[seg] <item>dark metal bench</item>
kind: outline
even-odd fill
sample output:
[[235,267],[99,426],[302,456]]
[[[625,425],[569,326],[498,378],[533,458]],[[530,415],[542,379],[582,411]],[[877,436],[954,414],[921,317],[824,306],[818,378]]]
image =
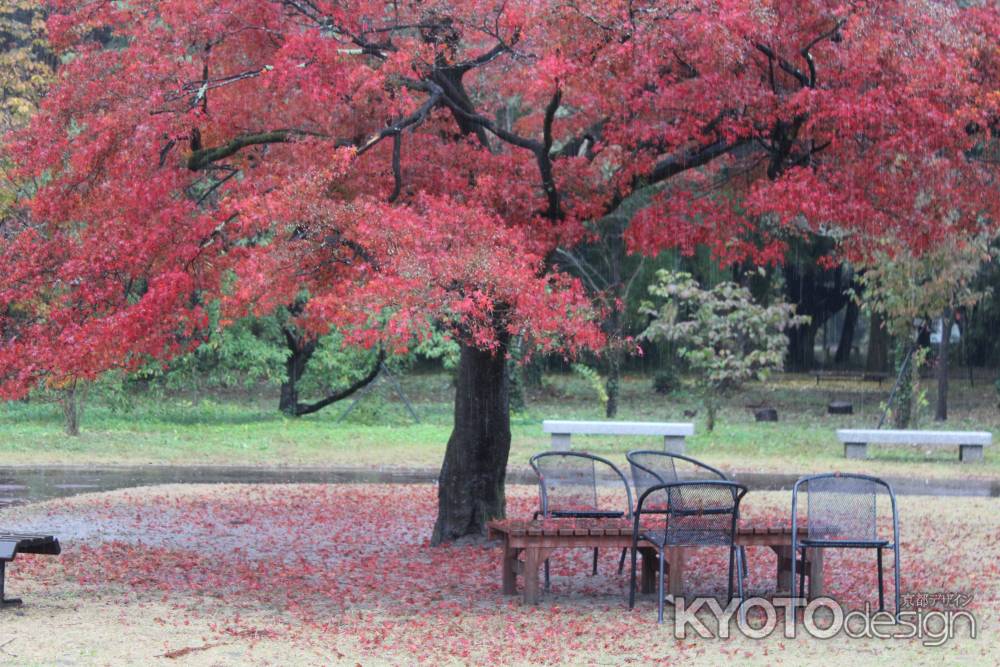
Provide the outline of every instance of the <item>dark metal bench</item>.
[[888,378],[888,374],[883,372],[854,371],[850,370],[832,369],[828,370],[818,370],[813,372],[818,386],[821,380],[833,380],[877,382],[880,387],[882,382]]
[[8,561],[12,561],[19,553],[26,554],[57,555],[61,553],[61,548],[57,539],[53,536],[37,534],[27,534],[0,532],[0,607],[20,605],[22,601],[18,598],[7,599],[4,595],[5,589],[5,568]]

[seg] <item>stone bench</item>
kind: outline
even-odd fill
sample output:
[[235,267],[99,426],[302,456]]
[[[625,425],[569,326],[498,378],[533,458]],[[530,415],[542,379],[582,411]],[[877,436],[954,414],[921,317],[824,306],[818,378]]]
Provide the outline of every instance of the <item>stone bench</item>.
[[903,430],[849,429],[837,429],[837,437],[844,445],[845,458],[862,459],[867,458],[867,445],[872,444],[899,444],[915,446],[959,446],[959,459],[963,462],[983,461],[983,448],[992,444],[992,433],[983,431],[949,431]]
[[554,450],[570,450],[572,435],[655,436],[663,437],[665,451],[673,453],[683,454],[685,450],[685,437],[694,435],[694,423],[598,421],[543,420],[543,431],[551,435],[551,445]]

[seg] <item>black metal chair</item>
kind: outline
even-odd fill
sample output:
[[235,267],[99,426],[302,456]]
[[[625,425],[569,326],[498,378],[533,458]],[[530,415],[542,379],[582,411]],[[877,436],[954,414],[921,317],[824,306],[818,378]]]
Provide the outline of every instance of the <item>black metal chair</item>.
[[[629,463],[637,498],[647,489],[656,485],[682,481],[707,480],[717,480],[732,481],[722,471],[691,457],[662,450],[632,450],[626,456]],[[747,573],[746,549],[741,546],[738,554],[742,562],[742,572]]]
[[[537,454],[531,457],[530,464],[538,477],[540,498],[540,509],[533,515],[548,518],[614,518],[621,517],[632,519],[632,501],[631,490],[626,477],[613,463],[601,457],[581,452],[563,451],[553,451]],[[597,486],[598,479],[596,467],[598,463],[610,469],[621,481],[625,490],[625,510],[602,509],[598,499]],[[544,565],[545,589],[550,588],[549,562],[547,558]],[[598,548],[593,549],[593,574],[597,574]],[[619,574],[623,571],[627,549],[623,549],[619,564]]]
[[[876,550],[877,556],[879,596],[879,610],[884,612],[883,549],[893,548],[894,556],[895,607],[897,619],[900,606],[899,533],[898,514],[895,496],[891,486],[880,478],[859,474],[828,473],[800,478],[794,486],[792,496],[792,527],[797,526],[799,493],[807,493],[807,536],[799,540],[797,531],[793,529],[792,540],[793,554],[797,556],[801,549],[801,562],[794,556],[792,560],[792,586],[799,568],[799,598],[804,597],[806,548],[866,548]],[[888,495],[892,518],[892,541],[880,537],[877,524],[878,512],[878,497],[881,493]]]
[[633,481],[637,495],[652,486],[680,481],[707,480],[717,479],[728,480],[724,473],[715,468],[690,457],[661,450],[634,450],[627,453],[626,457],[630,465]]
[[[733,600],[733,577],[735,565],[740,618],[744,618],[743,565],[735,541],[738,523],[739,503],[748,490],[745,486],[725,480],[694,480],[654,485],[646,489],[639,498],[633,517],[632,551],[629,599],[629,609],[634,608],[637,578],[636,572],[638,542],[644,541],[654,545],[659,556],[658,599],[658,622],[662,624],[665,581],[665,552],[668,547],[699,547],[724,546],[729,548],[728,599]],[[641,525],[644,516],[653,517],[646,526]],[[662,519],[662,529],[657,528],[658,519]]]

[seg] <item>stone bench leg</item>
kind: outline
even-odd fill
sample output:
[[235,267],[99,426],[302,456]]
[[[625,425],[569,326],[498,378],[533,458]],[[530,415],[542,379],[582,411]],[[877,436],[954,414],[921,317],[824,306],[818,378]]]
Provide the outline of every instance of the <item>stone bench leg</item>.
[[569,451],[571,448],[571,434],[565,433],[551,433],[551,449],[555,451]]
[[982,445],[960,445],[960,461],[965,463],[972,462],[979,462],[983,460],[984,454]]
[[844,449],[845,457],[849,459],[867,459],[867,443],[844,443]]
[[685,440],[684,436],[664,436],[664,451],[668,453],[679,454],[685,454]]

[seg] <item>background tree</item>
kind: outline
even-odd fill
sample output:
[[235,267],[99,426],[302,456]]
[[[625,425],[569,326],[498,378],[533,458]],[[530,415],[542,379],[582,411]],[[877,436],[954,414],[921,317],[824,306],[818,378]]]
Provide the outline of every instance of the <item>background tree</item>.
[[[898,363],[903,363],[916,347],[919,332],[930,329],[935,319],[941,318],[942,326],[936,366],[938,385],[935,420],[947,420],[949,352],[951,332],[958,309],[974,306],[986,293],[976,287],[975,279],[985,264],[991,261],[988,237],[981,235],[970,238],[945,240],[942,244],[918,257],[884,251],[861,272],[860,281],[865,287],[865,305],[884,322],[888,331],[897,344]],[[896,428],[907,428],[912,415],[913,393],[923,355],[918,356],[903,370],[894,417]]]
[[[350,333],[347,341],[395,352],[444,323],[461,343],[454,427],[442,466],[435,542],[481,532],[487,519],[503,514],[509,428],[506,356],[513,336],[540,351],[601,346],[579,284],[553,270],[556,247],[575,248],[590,222],[612,214],[632,192],[686,173],[693,185],[665,189],[631,220],[624,236],[630,249],[652,256],[667,248],[710,247],[720,262],[780,263],[790,238],[838,227],[845,256],[863,255],[878,238],[895,238],[918,254],[944,237],[961,236],[982,219],[997,220],[993,165],[969,157],[998,116],[997,65],[991,49],[996,7],[962,7],[949,2],[776,0],[751,9],[743,1],[695,1],[679,6],[631,0],[554,4],[515,0],[498,5],[437,0],[417,4],[280,0],[124,3],[58,0],[49,22],[50,38],[69,60],[32,126],[9,146],[20,177],[41,183],[30,210],[40,227],[1,241],[6,270],[0,281],[0,392],[16,397],[47,377],[89,377],[117,364],[126,368],[187,352],[205,338],[206,304],[222,300],[226,320],[271,312],[306,290],[311,299],[295,324],[320,335],[333,326]],[[741,174],[748,186],[739,192],[713,186],[731,174]]]
[[649,293],[663,301],[657,306],[647,304],[643,311],[654,318],[642,335],[645,339],[670,341],[678,345],[678,352],[689,368],[706,408],[706,428],[710,431],[714,429],[718,408],[722,400],[735,392],[749,380],[764,380],[769,372],[783,367],[788,346],[787,327],[803,325],[806,317],[794,315],[795,307],[781,302],[764,307],[756,303],[748,289],[731,282],[722,282],[710,289],[702,289],[690,274],[661,271],[657,275],[657,282],[649,287]]

